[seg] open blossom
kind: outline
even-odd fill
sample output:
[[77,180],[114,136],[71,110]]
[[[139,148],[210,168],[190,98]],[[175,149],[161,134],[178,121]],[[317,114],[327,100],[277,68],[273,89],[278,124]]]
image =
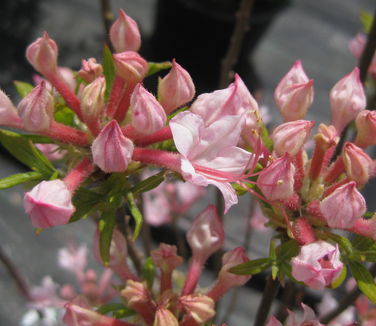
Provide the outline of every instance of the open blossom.
[[295,257],[291,260],[292,270],[292,274],[295,279],[304,283],[308,286],[314,289],[321,290],[332,283],[340,274],[344,265],[340,260],[340,253],[337,245],[335,246],[327,242],[319,240],[319,241],[308,244],[301,247],[299,255]]
[[181,169],[184,179],[197,185],[204,186],[211,184],[219,188],[223,195],[225,200],[225,213],[234,204],[238,202],[236,194],[230,183],[230,182],[239,180],[248,166],[252,154],[236,146],[239,140],[243,120],[241,116],[226,116],[206,127],[204,119],[198,115],[187,111],[178,114],[170,121],[170,125],[176,147],[181,155]]
[[285,122],[303,119],[308,109],[311,105],[313,100],[313,80],[310,80],[304,71],[301,61],[297,60],[287,74],[282,79],[276,88],[274,94],[275,102],[280,111]]

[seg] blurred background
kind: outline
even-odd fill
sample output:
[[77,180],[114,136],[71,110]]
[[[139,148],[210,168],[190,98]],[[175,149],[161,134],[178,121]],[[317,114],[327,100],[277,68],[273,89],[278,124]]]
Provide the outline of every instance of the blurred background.
[[[301,59],[308,77],[315,79],[315,99],[306,119],[328,122],[330,118],[328,94],[331,88],[340,78],[351,71],[356,63],[348,48],[348,41],[363,29],[358,15],[364,10],[372,13],[375,9],[375,0],[295,0],[256,0],[250,20],[250,29],[246,36],[236,70],[262,104],[268,107],[273,125],[282,122],[273,103],[273,91],[279,81],[297,59]],[[221,59],[225,53],[234,22],[234,15],[240,1],[222,0],[112,0],[111,5],[115,18],[119,7],[138,22],[143,38],[141,52],[149,61],[165,61],[174,58],[191,73],[199,94],[217,89]],[[59,65],[79,69],[82,58],[94,57],[100,60],[105,36],[101,15],[99,0],[3,0],[0,11],[0,86],[17,102],[13,80],[31,81],[33,71],[24,58],[25,48],[46,30],[59,46]],[[22,187],[0,192],[0,246],[32,284],[39,284],[44,275],[49,274],[59,283],[67,282],[71,277],[60,270],[56,263],[56,251],[70,241],[91,243],[94,227],[90,221],[82,221],[75,224],[44,231],[37,237],[22,208]],[[0,325],[17,326],[26,309],[25,302],[4,267],[0,263]],[[231,248],[238,245],[235,234],[244,230],[244,220],[238,216],[246,214],[247,199],[243,199],[242,204],[230,211],[227,226],[234,236],[228,241]],[[230,322],[234,325],[248,325],[250,320],[244,321],[256,308],[257,291],[248,291],[239,309]],[[22,167],[15,165],[3,151],[0,158],[0,178],[18,172]],[[251,257],[262,256],[263,246],[268,241],[267,237],[254,235],[250,252]],[[373,192],[372,185],[365,190],[370,196]],[[370,210],[375,208],[375,203],[369,202]]]

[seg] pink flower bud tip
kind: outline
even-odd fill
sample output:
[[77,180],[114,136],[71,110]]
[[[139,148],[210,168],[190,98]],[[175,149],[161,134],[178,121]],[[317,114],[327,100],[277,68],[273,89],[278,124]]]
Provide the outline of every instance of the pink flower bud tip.
[[14,106],[7,95],[1,90],[0,91],[0,125],[11,126],[17,127],[22,125],[22,121],[18,115],[16,108]]
[[75,209],[71,201],[71,194],[66,185],[62,180],[54,180],[52,181],[43,181],[32,189],[31,191],[26,193],[24,199],[24,205],[26,213],[28,213],[32,223],[35,228],[44,228],[66,224],[67,224]]
[[81,96],[81,110],[85,121],[92,121],[99,120],[105,106],[105,79],[104,77],[98,77],[93,81],[86,86],[82,91]]
[[45,76],[49,77],[57,73],[57,64],[58,48],[54,40],[53,41],[45,31],[42,37],[37,39],[35,42],[28,46],[26,53],[26,57],[29,62],[34,68],[37,71]]
[[293,258],[291,262],[292,268],[292,274],[295,279],[304,283],[313,289],[322,290],[333,282],[340,274],[344,265],[340,260],[340,253],[337,245],[335,246],[329,243],[320,240],[320,241],[315,242],[302,246],[299,255]]
[[117,52],[132,51],[138,51],[141,45],[141,38],[137,23],[130,17],[124,12],[124,10],[120,9],[118,18],[115,20],[110,29],[110,39],[112,44]]
[[355,121],[357,132],[355,143],[359,146],[363,148],[376,144],[376,111],[362,110],[357,116]]
[[46,86],[46,84],[43,80],[39,85],[34,88],[18,105],[18,111],[20,116],[23,121],[24,126],[26,130],[33,131],[41,131],[48,130],[53,120],[54,101],[52,96]]
[[171,271],[182,264],[183,262],[183,258],[177,255],[177,250],[176,246],[172,246],[167,244],[161,243],[159,248],[154,250],[151,252],[151,256],[155,265],[164,271]]
[[166,114],[163,108],[153,95],[146,90],[140,83],[135,88],[132,94],[130,103],[132,112],[132,116],[131,123],[135,130],[142,134],[151,134],[163,128],[165,124],[167,119]]
[[105,126],[97,137],[93,142],[92,147],[93,162],[102,169],[105,173],[116,172],[122,172],[126,170],[133,154],[134,146],[131,140],[123,136],[121,129],[116,120],[112,120]]
[[167,114],[171,113],[172,111],[185,104],[191,101],[195,94],[195,87],[191,78],[188,72],[179,65],[174,59],[172,62],[172,67],[170,71],[164,78],[159,80],[158,89],[158,97],[161,104],[164,108]]
[[129,51],[113,54],[115,69],[116,73],[124,80],[129,83],[135,84],[143,80],[148,70],[148,64],[145,59],[142,58],[137,52]]
[[79,76],[85,80],[86,82],[90,83],[103,74],[103,70],[102,65],[97,63],[95,58],[90,58],[87,60],[82,59],[82,66],[79,72],[78,71]]

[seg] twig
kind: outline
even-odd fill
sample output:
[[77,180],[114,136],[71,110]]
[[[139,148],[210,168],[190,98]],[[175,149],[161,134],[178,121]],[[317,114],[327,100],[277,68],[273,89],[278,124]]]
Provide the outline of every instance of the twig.
[[105,37],[106,43],[110,48],[112,51],[111,41],[110,43],[109,33],[113,18],[113,16],[110,4],[110,0],[100,0],[101,10],[101,14],[104,27],[106,35]]

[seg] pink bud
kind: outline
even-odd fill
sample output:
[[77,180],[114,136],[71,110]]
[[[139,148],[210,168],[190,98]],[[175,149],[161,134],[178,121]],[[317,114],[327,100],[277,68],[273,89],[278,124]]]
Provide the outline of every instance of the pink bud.
[[52,96],[46,87],[46,83],[42,81],[39,85],[34,88],[19,104],[18,107],[19,114],[23,121],[25,128],[30,131],[41,131],[48,130],[50,126],[53,119],[54,101]]
[[281,322],[280,322],[272,315],[269,319],[266,325],[264,326],[283,326]]
[[355,139],[355,144],[363,148],[376,144],[376,111],[362,110],[357,116],[355,121],[357,132],[356,141]]
[[35,144],[35,145],[38,149],[40,151],[51,161],[55,161],[60,160],[64,157],[67,152],[66,150],[62,149],[57,145],[53,144]]
[[321,201],[320,205],[320,209],[325,219],[330,227],[344,229],[351,228],[354,224],[356,220],[360,218],[366,211],[366,205],[365,200],[356,188],[356,182],[352,181],[339,187],[332,193]]
[[301,245],[305,245],[316,241],[316,237],[314,233],[313,229],[311,225],[306,218],[302,217],[300,217],[294,222],[293,229],[293,234],[295,238]]
[[163,128],[166,122],[166,116],[165,112],[163,108],[152,94],[145,89],[140,83],[135,88],[132,94],[130,102],[132,113],[132,118],[131,123],[135,130],[142,134],[151,134]]
[[12,126],[16,127],[22,125],[22,121],[18,115],[16,109],[8,97],[4,92],[0,90],[0,125]]
[[224,232],[223,225],[214,205],[210,205],[201,213],[196,217],[191,226],[187,234],[187,240],[192,250],[194,257],[200,257],[201,261],[205,261],[208,257],[216,251],[223,245],[224,239]]
[[132,51],[138,51],[141,45],[141,38],[137,23],[130,17],[124,12],[124,10],[120,9],[118,18],[115,20],[110,29],[110,39],[112,44],[117,52]]
[[364,47],[366,43],[366,38],[364,34],[359,33],[358,32],[352,40],[350,40],[349,45],[350,50],[354,57],[358,59],[360,58],[364,50]]
[[175,316],[172,313],[172,312],[165,308],[161,307],[156,311],[155,318],[153,324],[153,326],[179,326],[179,323]]
[[280,111],[284,121],[291,121],[303,119],[308,109],[311,105],[313,100],[313,80],[310,81],[303,69],[301,61],[297,60],[287,74],[282,79],[275,90],[274,97],[276,104]]
[[354,225],[349,230],[354,233],[367,237],[368,237],[376,241],[376,216],[375,214],[369,219],[360,218],[356,220]]
[[159,268],[164,271],[171,271],[182,264],[183,262],[183,258],[177,255],[177,250],[176,246],[168,245],[169,244],[160,243],[160,244],[159,248],[154,250],[151,252],[151,256],[155,265]]
[[165,110],[168,115],[170,113],[179,107],[191,101],[195,94],[195,87],[191,78],[188,72],[179,65],[174,59],[172,62],[172,67],[168,74],[162,79],[159,79],[158,88],[158,97],[161,104]]
[[90,58],[87,60],[82,59],[82,66],[79,72],[78,71],[79,76],[85,80],[86,82],[90,83],[96,79],[97,78],[103,75],[103,70],[102,65],[97,63],[95,58]]
[[301,305],[304,311],[303,316],[299,315],[296,313],[289,310],[288,311],[288,317],[285,326],[326,326],[322,324],[321,324],[316,316],[314,311],[308,306],[303,303],[301,303]]
[[125,288],[121,291],[121,295],[125,300],[130,308],[134,307],[138,304],[143,303],[148,303],[151,299],[151,295],[145,283],[140,282],[131,280],[128,280]]
[[116,73],[127,82],[135,84],[143,80],[148,70],[148,64],[137,52],[129,51],[113,54],[115,69]]
[[352,72],[341,79],[335,84],[330,93],[330,101],[332,116],[332,123],[340,134],[347,124],[354,120],[360,111],[365,109],[366,105],[366,98],[362,84],[359,78],[359,69],[357,66]]
[[307,140],[314,125],[314,121],[300,120],[296,120],[279,125],[273,132],[271,136],[273,143],[273,148],[279,156],[284,155],[282,154],[287,153],[291,156],[295,156],[303,147]]
[[292,270],[292,274],[295,279],[304,283],[313,289],[322,290],[333,282],[341,273],[343,266],[342,262],[340,260],[340,253],[337,245],[335,246],[327,242],[321,240],[301,247],[299,255],[295,257],[291,260]]
[[26,193],[24,197],[24,206],[26,213],[28,213],[32,223],[35,228],[44,228],[66,224],[67,224],[75,209],[71,201],[72,196],[65,183],[61,180],[53,180],[51,181],[43,181],[36,186],[29,192]]
[[295,168],[291,161],[290,156],[286,153],[285,155],[277,159],[264,169],[260,172],[257,182],[257,184],[266,198],[271,201],[287,199],[293,195],[294,191],[294,178]]
[[200,294],[193,294],[191,295],[182,296],[179,300],[180,303],[189,315],[200,325],[204,323],[210,319],[215,315],[214,305],[214,301],[210,297]]
[[124,136],[116,120],[112,120],[105,126],[95,140],[93,141],[92,148],[93,161],[98,166],[106,173],[115,172],[121,172],[126,170],[131,160],[134,148],[133,142]]
[[26,57],[29,62],[34,68],[37,71],[43,75],[48,76],[53,75],[57,73],[57,64],[58,48],[54,40],[53,41],[45,31],[42,37],[37,39],[35,42],[28,46],[26,53]]
[[106,86],[104,77],[99,77],[89,84],[82,90],[81,97],[81,111],[85,121],[94,121],[100,118],[101,115],[105,106],[105,101],[104,97],[105,93],[105,88]]
[[347,175],[350,179],[356,181],[358,187],[362,187],[366,183],[367,183],[371,176],[373,176],[374,163],[370,156],[361,149],[361,148],[350,142],[348,142],[344,145],[342,157],[345,167]]

